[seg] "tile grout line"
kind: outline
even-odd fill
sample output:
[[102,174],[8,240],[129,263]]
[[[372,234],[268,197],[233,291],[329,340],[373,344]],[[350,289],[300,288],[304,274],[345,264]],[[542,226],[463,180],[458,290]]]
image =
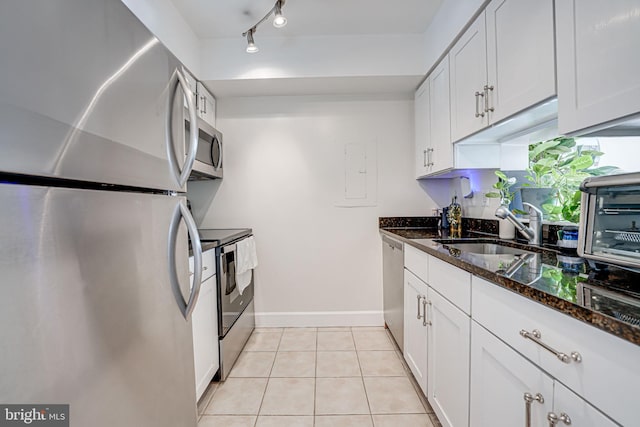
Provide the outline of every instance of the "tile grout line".
[[353,328],[351,328],[351,333],[354,344],[354,348],[356,355],[356,359],[358,363],[358,367],[360,372],[360,377],[367,402],[367,404],[369,411],[369,416],[371,421],[371,425],[374,426],[373,414],[372,413],[371,406],[369,398],[364,380],[364,376],[363,374],[358,351],[356,346],[355,337],[353,332]]
[[313,427],[315,427],[316,421],[316,413],[317,411],[316,404],[317,398],[316,400],[317,392],[317,365],[318,359],[317,361],[318,351],[318,332],[316,328],[316,332],[315,365],[314,376],[313,399],[313,414],[312,423]]
[[271,374],[273,370],[278,353],[278,351],[282,337],[284,333],[284,329],[280,332],[280,337],[278,341],[278,345],[276,346],[276,350],[270,371],[269,370],[269,375],[267,378],[267,382],[266,382],[261,401],[258,409],[258,413],[256,415],[256,419],[254,425],[254,427],[256,427],[258,422],[258,417],[259,419],[260,415],[266,394],[271,378]]

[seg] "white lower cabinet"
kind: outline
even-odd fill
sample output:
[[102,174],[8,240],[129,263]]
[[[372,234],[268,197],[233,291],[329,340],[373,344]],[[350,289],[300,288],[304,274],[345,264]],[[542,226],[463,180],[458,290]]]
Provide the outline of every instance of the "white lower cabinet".
[[470,317],[431,288],[429,288],[427,314],[427,321],[429,325],[428,340],[428,390],[427,397],[442,425],[452,427],[469,426],[469,380],[470,358]]
[[[552,410],[553,388],[553,380],[539,369],[474,321],[472,325],[471,354],[471,373],[470,425],[474,427],[505,427],[528,426],[544,426],[547,414]],[[531,413],[526,410],[528,405]]]
[[552,422],[559,426],[568,425],[583,427],[613,427],[618,425],[609,419],[579,396],[560,383],[556,381],[554,385],[554,393],[553,412],[547,415],[547,421],[549,426],[555,425]]
[[427,390],[427,367],[428,335],[426,319],[424,316],[426,309],[428,289],[427,285],[410,271],[406,269],[404,271],[404,357],[410,369],[423,392],[426,396]]
[[[219,368],[218,324],[217,305],[217,290],[215,268],[215,250],[210,250],[203,253],[202,261],[203,269],[201,286],[199,296],[191,317],[193,340],[194,360],[196,391],[196,398],[200,398],[215,375]],[[190,273],[193,274],[193,257],[190,257],[189,264]]]
[[470,425],[474,427],[512,427],[516,426],[547,427],[569,425],[583,427],[612,427],[617,425],[579,396],[551,377],[474,321],[472,325],[471,368],[471,404]]

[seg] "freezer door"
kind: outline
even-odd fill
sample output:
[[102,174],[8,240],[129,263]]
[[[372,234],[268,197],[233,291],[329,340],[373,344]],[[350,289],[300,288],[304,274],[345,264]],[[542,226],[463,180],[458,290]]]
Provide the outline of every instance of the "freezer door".
[[0,137],[0,171],[183,192],[186,186],[178,180],[181,170],[176,172],[169,161],[175,154],[180,168],[185,162],[185,148],[182,86],[171,80],[176,70],[183,70],[178,61],[139,21],[120,0],[22,0],[3,3],[0,15]]
[[[179,204],[186,204],[184,197],[0,184],[0,234],[2,238],[0,251],[0,402],[22,404],[70,404],[70,422],[72,426],[111,427],[115,426],[196,427],[196,405],[191,325],[177,301],[170,280],[169,229]],[[181,220],[174,252],[176,271],[183,299],[189,300],[188,244],[185,224]]]

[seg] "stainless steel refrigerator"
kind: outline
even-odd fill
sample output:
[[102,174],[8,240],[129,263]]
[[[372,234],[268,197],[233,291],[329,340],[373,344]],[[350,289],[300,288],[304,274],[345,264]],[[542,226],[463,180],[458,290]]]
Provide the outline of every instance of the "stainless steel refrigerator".
[[168,426],[196,426],[196,404],[190,312],[197,301],[198,285],[190,289],[188,267],[188,234],[194,240],[197,277],[201,266],[198,233],[186,207],[186,182],[196,151],[196,140],[184,141],[185,113],[196,123],[192,97],[184,110],[185,85],[182,66],[119,0],[24,0],[3,2],[0,17],[0,285],[0,404],[70,404],[70,426]]

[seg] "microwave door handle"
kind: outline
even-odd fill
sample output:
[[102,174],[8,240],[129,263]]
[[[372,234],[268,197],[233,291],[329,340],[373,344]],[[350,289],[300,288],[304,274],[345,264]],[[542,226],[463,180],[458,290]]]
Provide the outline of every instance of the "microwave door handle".
[[[188,209],[182,203],[178,203],[178,205],[174,211],[169,230],[168,254],[169,264],[169,278],[174,296],[181,312],[184,318],[188,320],[197,302],[200,290],[202,278],[202,248],[196,224]],[[194,267],[193,282],[188,301],[185,301],[180,288],[180,282],[177,274],[176,263],[176,246],[178,235],[180,219],[184,219],[189,234],[191,239],[194,259]]]
[[215,138],[214,136],[215,141],[218,146],[218,156],[217,163],[213,166],[217,169],[223,168],[222,167],[222,162],[223,156],[222,149],[223,151],[221,139],[216,136]]
[[[197,110],[194,99],[193,93],[189,87],[185,77],[177,67],[169,80],[169,95],[167,99],[168,102],[166,110],[165,129],[166,149],[171,171],[180,187],[184,187],[190,175],[196,158],[198,142],[198,137]],[[184,163],[180,166],[174,150],[172,113],[176,94],[178,90],[179,85],[183,91],[187,102],[187,108],[189,116],[190,133],[189,143]]]

